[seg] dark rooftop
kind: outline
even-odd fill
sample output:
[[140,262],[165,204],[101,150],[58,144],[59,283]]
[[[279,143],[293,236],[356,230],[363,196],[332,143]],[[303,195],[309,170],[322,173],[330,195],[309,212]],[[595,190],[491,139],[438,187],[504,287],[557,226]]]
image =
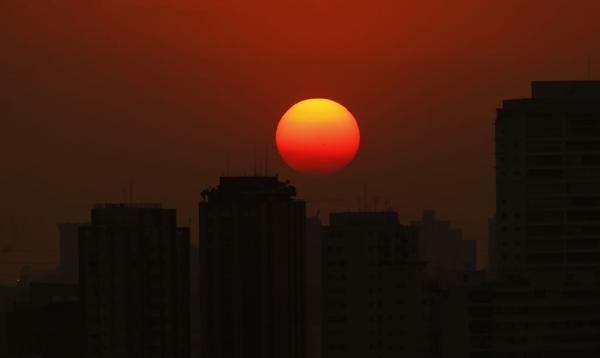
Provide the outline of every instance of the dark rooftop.
[[330,225],[334,226],[340,225],[347,226],[382,225],[395,225],[399,224],[398,213],[391,211],[381,211],[377,212],[373,211],[374,212],[346,212],[330,213]]
[[176,209],[164,209],[160,204],[148,203],[146,204],[106,203],[104,204],[98,204],[93,207],[91,214],[91,219],[92,225],[144,226],[160,226],[164,225],[171,226],[175,226],[176,218]]
[[277,176],[235,176],[231,177],[220,177],[219,183],[218,187],[205,189],[202,193],[202,197],[209,200],[238,198],[250,197],[254,198],[259,197],[270,197],[291,198],[296,195],[296,190],[294,186],[290,185],[288,181],[283,182],[279,180]]
[[163,206],[159,203],[98,203],[94,205],[95,210],[96,209],[108,209],[127,208],[131,208],[138,209],[142,208],[146,209],[151,208],[160,208]]
[[551,98],[576,98],[583,99],[596,98],[600,99],[600,81],[533,81],[531,85],[532,89],[532,98],[536,99]]

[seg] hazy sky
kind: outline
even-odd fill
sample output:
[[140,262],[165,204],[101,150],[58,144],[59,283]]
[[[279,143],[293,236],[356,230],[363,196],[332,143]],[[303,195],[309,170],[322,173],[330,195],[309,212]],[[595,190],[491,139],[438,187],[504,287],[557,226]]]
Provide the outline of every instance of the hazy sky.
[[[528,97],[530,80],[587,79],[587,58],[591,58],[593,78],[600,78],[600,2],[596,0],[466,1],[225,1],[88,1],[74,0],[18,1],[0,0],[0,249],[15,240],[13,253],[0,253],[0,282],[12,280],[23,263],[52,265],[57,255],[57,222],[87,221],[92,202],[124,201],[132,181],[134,201],[157,201],[179,209],[180,223],[196,225],[196,206],[201,189],[215,184],[230,162],[230,174],[252,174],[254,146],[262,158],[268,147],[270,169],[297,185],[299,196],[309,200],[309,212],[355,209],[366,185],[369,202],[389,200],[405,222],[420,215],[421,209],[432,208],[464,229],[466,238],[479,240],[481,263],[486,259],[487,220],[494,212],[494,167],[493,134],[495,111],[503,98]],[[326,177],[305,176],[288,170],[276,153],[273,136],[277,120],[294,101],[311,97],[329,97],[342,103],[356,115],[362,132],[361,150],[353,164],[340,173]]]

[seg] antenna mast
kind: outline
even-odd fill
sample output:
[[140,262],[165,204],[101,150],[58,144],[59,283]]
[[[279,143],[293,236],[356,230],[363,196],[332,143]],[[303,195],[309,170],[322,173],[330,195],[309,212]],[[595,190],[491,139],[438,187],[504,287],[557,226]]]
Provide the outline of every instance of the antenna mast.
[[226,162],[225,175],[228,176],[229,176],[230,168],[230,155],[228,152],[226,158]]
[[128,192],[128,200],[130,204],[133,204],[133,199],[134,183],[133,178],[130,178]]
[[253,162],[254,166],[253,175],[256,176],[257,174],[257,164],[256,149],[256,145],[254,145],[253,148]]
[[268,145],[266,145],[265,148],[265,176],[268,176]]
[[367,185],[365,182],[363,185],[363,202],[364,208],[363,206],[363,211],[368,211],[368,204],[367,189]]
[[592,55],[588,54],[587,59],[587,79],[590,80],[591,80],[592,73],[592,69],[591,56]]

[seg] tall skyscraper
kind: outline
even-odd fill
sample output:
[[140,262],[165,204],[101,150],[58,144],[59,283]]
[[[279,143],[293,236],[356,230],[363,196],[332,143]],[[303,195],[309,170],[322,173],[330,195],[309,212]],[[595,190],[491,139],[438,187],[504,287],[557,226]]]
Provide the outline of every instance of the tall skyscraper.
[[144,205],[109,204],[96,206],[92,210],[91,224],[81,227],[79,244],[80,276],[80,296],[82,301],[84,328],[85,357],[158,357],[189,358],[189,298],[190,294],[189,267],[189,229],[176,227],[176,209],[164,209],[157,205],[149,204]]
[[496,131],[496,177],[497,195],[495,251],[492,259],[500,273],[546,270],[559,270],[568,271],[598,267],[600,263],[600,159],[600,81],[570,81],[566,82],[532,82],[532,98],[503,101],[503,107],[497,110]]
[[255,177],[221,177],[218,187],[205,190],[202,195],[204,200],[199,203],[200,230],[201,320],[201,357],[214,358],[304,358],[306,349],[305,328],[305,243],[305,202],[294,199],[296,192],[294,187],[271,176]]
[[322,236],[323,274],[323,358],[404,357],[429,357],[435,351],[431,321],[431,296],[427,288],[424,272],[425,263],[419,259],[418,231],[416,227],[400,225],[396,212],[347,212],[349,213],[331,213],[329,226],[324,227]]
[[490,220],[490,272],[494,280],[473,281],[448,289],[444,296],[444,357],[466,356],[475,357],[600,357],[598,338],[600,331],[599,303],[600,283],[597,269],[600,263],[600,126],[600,81],[575,81],[571,82],[532,82],[532,99],[506,100],[496,114],[496,164],[497,210],[495,218]]

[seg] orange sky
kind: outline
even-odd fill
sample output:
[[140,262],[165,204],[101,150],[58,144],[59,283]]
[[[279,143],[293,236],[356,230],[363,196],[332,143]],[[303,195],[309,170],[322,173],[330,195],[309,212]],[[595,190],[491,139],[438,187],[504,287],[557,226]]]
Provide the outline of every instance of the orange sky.
[[[423,208],[433,208],[465,229],[467,238],[480,240],[480,260],[484,263],[487,218],[493,214],[493,120],[501,99],[528,96],[530,80],[585,79],[587,56],[591,56],[594,79],[600,76],[599,22],[600,4],[597,0],[461,1],[167,1],[106,1],[57,0],[40,2],[0,1],[0,136],[2,172],[0,176],[0,244],[18,236],[15,252],[0,258],[0,281],[12,280],[19,266],[27,262],[51,264],[56,255],[56,221],[85,221],[92,202],[124,200],[130,179],[134,180],[134,198],[138,201],[158,201],[179,208],[182,224],[195,217],[200,190],[215,183],[230,161],[230,173],[252,173],[252,146],[269,147],[272,168],[297,185],[300,197],[310,199],[309,212],[354,209],[365,184],[370,199],[389,200],[404,221],[415,218]],[[361,128],[361,148],[353,165],[331,177],[310,177],[290,172],[276,155],[273,136],[278,117],[297,100],[312,97],[329,97],[345,105],[356,116]]]

